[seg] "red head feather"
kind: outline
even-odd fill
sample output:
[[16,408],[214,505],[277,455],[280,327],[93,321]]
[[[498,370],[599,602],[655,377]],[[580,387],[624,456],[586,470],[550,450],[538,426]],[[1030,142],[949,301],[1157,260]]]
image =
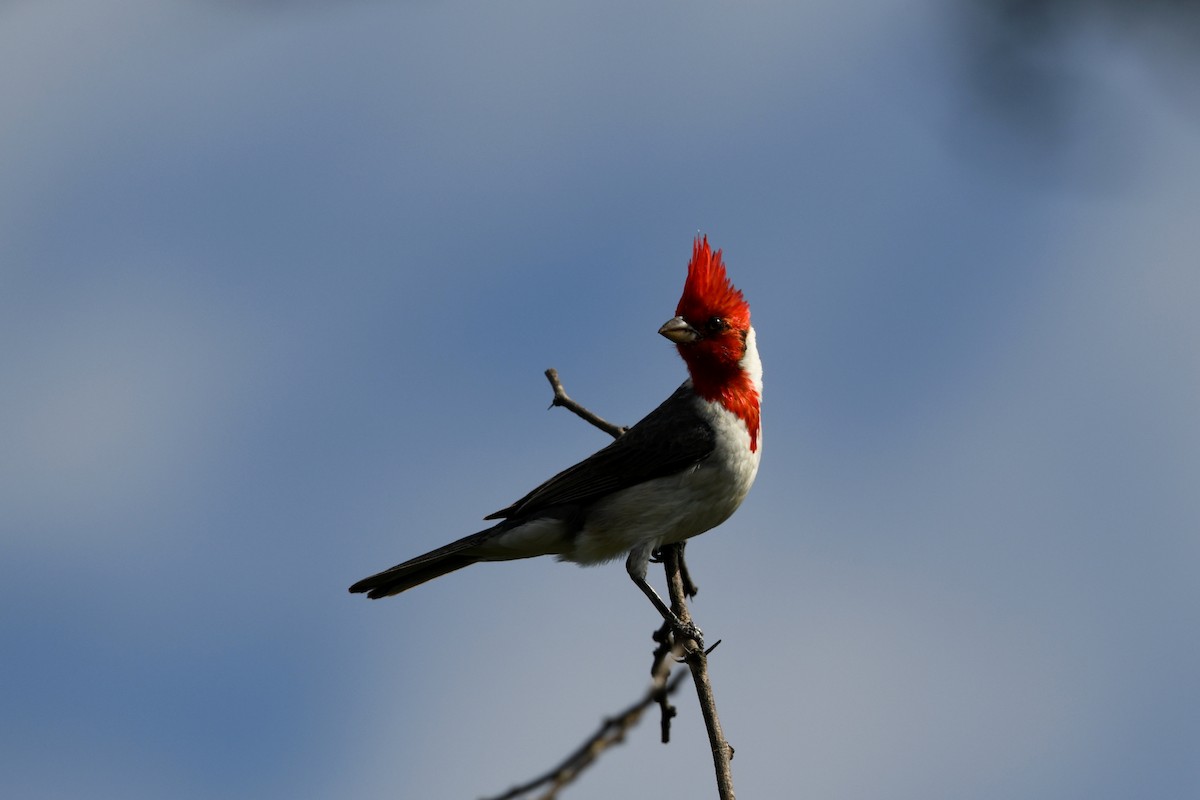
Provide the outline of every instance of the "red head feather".
[[713,252],[704,236],[695,241],[684,290],[675,312],[700,334],[697,339],[676,344],[678,351],[687,364],[696,393],[705,399],[719,402],[745,421],[751,440],[751,451],[756,450],[759,427],[759,394],[740,363],[745,355],[750,324],[750,309],[741,291],[735,288],[727,277],[720,250]]
[[741,292],[730,283],[722,259],[722,250],[713,253],[705,236],[695,239],[692,258],[688,266],[688,274],[684,289],[675,313],[699,328],[712,316],[722,316],[733,328],[744,329],[749,325],[749,308]]

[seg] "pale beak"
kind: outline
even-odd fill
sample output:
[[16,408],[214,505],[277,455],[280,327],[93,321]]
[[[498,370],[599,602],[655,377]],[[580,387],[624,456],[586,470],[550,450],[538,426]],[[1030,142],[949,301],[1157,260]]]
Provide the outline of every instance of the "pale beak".
[[665,323],[659,328],[659,333],[673,342],[677,344],[683,344],[693,342],[700,338],[699,333],[680,316],[676,316]]

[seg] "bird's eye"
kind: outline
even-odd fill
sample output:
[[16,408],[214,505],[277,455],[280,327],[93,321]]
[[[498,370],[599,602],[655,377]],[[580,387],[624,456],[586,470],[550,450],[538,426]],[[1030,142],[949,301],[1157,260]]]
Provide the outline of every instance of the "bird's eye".
[[706,322],[706,330],[710,333],[718,333],[726,329],[728,326],[724,319],[718,316],[713,316]]

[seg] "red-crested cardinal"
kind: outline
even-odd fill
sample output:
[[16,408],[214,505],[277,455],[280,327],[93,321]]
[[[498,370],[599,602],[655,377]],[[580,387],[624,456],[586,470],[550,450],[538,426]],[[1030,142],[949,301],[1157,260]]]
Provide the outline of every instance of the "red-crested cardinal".
[[712,252],[706,237],[695,241],[684,289],[674,315],[658,331],[675,344],[691,376],[655,410],[606,447],[548,480],[513,504],[484,518],[502,522],[355,583],[349,590],[374,599],[393,595],[474,563],[549,555],[588,566],[627,555],[627,572],[668,621],[679,622],[646,581],[649,558],[662,545],[683,541],[725,522],[741,504],[756,477],[761,455],[760,403],[762,370],[747,302],[727,278],[720,251]]

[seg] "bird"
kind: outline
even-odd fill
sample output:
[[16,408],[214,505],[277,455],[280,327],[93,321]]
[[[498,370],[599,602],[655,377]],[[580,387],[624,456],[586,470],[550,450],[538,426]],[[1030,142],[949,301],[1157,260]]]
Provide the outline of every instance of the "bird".
[[356,582],[348,590],[376,599],[394,595],[479,562],[502,561],[546,555],[587,566],[626,557],[626,571],[667,622],[696,639],[700,631],[680,621],[646,580],[650,560],[661,546],[685,541],[723,523],[739,508],[756,478],[761,458],[762,368],[747,301],[727,276],[721,250],[712,251],[706,236],[695,237],[685,283],[673,317],[657,331],[675,345],[687,368],[688,378],[654,410],[604,448],[545,481],[512,504],[483,518],[498,523]]

